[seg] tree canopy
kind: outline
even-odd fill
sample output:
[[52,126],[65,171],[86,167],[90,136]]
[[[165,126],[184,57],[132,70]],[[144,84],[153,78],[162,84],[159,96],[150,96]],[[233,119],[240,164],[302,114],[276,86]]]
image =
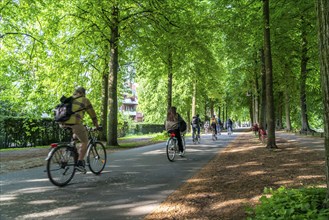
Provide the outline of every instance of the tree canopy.
[[[2,114],[30,115],[39,118],[43,112],[52,115],[52,109],[62,95],[69,95],[76,86],[83,86],[87,88],[88,95],[102,120],[108,124],[118,120],[115,116],[108,121],[108,116],[116,102],[119,107],[126,79],[130,77],[139,84],[138,96],[139,100],[139,111],[144,113],[145,121],[160,123],[164,121],[168,100],[168,76],[172,77],[172,92],[169,97],[187,121],[192,115],[192,100],[195,99],[194,113],[199,113],[203,118],[215,114],[224,119],[230,117],[237,121],[250,121],[254,123],[259,121],[262,70],[260,55],[263,45],[263,30],[262,1],[235,0],[231,1],[197,0],[144,1],[120,0],[104,1],[106,0],[60,1],[3,0],[0,7],[0,58],[0,98]],[[285,2],[278,0],[270,0],[271,30],[271,42],[273,66],[273,81],[275,121],[277,128],[302,129],[302,112],[308,116],[309,127],[313,129],[323,128],[323,106],[321,102],[320,73],[315,18],[316,14],[315,5],[312,1]],[[117,49],[117,70],[111,71],[113,54],[112,49]],[[110,85],[111,76],[117,76],[117,81]],[[117,100],[113,99],[109,94],[114,94]],[[117,30],[117,36],[111,35]],[[258,112],[255,116],[250,112]]]

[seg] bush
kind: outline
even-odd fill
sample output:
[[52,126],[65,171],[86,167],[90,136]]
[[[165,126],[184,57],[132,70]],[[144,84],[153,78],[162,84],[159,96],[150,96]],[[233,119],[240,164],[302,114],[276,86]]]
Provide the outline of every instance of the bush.
[[163,130],[165,130],[164,124],[153,124],[141,123],[137,123],[135,129],[135,134],[143,134],[156,133],[163,132]]
[[248,220],[258,220],[262,219],[271,220],[276,220],[280,219],[284,220],[297,219],[295,220],[304,219],[310,219],[327,220],[329,217],[328,200],[324,197],[326,197],[326,188],[311,188],[291,189],[287,189],[281,186],[278,190],[269,189],[265,188],[264,194],[260,199],[261,204],[257,206],[253,209],[251,208],[247,208]]

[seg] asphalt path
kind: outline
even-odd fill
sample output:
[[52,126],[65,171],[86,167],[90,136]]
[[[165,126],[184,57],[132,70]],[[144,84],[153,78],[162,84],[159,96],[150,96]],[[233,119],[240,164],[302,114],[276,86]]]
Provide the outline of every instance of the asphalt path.
[[1,189],[0,206],[1,220],[14,219],[96,219],[109,219],[113,220],[134,219],[142,219],[153,210],[181,185],[195,174],[219,152],[227,146],[231,141],[237,137],[238,133],[228,136],[225,132],[216,141],[212,141],[210,135],[202,135],[200,144],[195,145],[191,142],[191,138],[186,138],[187,148],[184,158],[177,155],[174,162],[169,162],[166,156],[165,143],[161,143],[108,154],[108,161],[104,172],[98,176],[93,175],[90,171],[86,174],[76,174],[70,184],[64,187],[57,187],[51,184],[47,177],[44,167],[40,167],[13,172],[0,175],[0,185]]

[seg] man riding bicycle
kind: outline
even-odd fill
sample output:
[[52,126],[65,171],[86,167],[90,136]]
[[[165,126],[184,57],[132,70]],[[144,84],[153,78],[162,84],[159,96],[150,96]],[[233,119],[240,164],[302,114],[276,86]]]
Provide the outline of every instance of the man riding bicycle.
[[72,114],[68,120],[63,122],[62,125],[64,127],[70,127],[73,133],[79,140],[81,142],[79,150],[79,155],[76,169],[84,173],[86,172],[84,158],[87,150],[88,140],[88,134],[86,129],[82,122],[83,122],[84,114],[86,111],[92,120],[95,127],[99,129],[97,117],[92,105],[90,101],[85,96],[87,91],[82,87],[78,87],[73,94],[72,111],[76,113]]
[[200,131],[201,123],[202,123],[199,117],[199,114],[198,114],[194,116],[193,116],[191,124],[192,126],[192,137],[194,141],[195,139],[195,134],[197,130],[198,139],[199,137],[200,139]]

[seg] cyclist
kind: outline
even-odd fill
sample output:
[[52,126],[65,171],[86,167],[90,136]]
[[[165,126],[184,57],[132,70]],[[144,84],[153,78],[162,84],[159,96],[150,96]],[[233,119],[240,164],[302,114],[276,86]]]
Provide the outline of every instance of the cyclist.
[[231,119],[229,118],[227,121],[227,130],[228,132],[230,128],[231,132],[233,131],[233,126],[232,128],[233,124],[233,123]]
[[182,155],[183,151],[184,151],[183,146],[181,135],[180,125],[184,122],[183,118],[176,112],[176,107],[172,107],[174,106],[170,107],[167,113],[167,119],[166,117],[165,127],[166,131],[173,131],[178,141],[178,145],[180,153],[178,154]]
[[88,98],[85,97],[87,91],[82,87],[78,87],[73,94],[72,111],[75,112],[68,120],[63,122],[62,125],[64,127],[68,127],[72,128],[72,131],[75,137],[77,137],[81,143],[79,149],[79,155],[76,168],[81,172],[86,173],[85,164],[84,158],[87,150],[88,138],[88,134],[86,129],[82,122],[83,122],[84,114],[86,111],[92,120],[95,127],[99,129],[97,117],[92,105]]
[[221,120],[218,116],[217,123],[217,131],[220,136],[221,134],[220,131],[221,133],[221,128],[222,124]]
[[213,115],[211,119],[211,122],[210,122],[212,130],[216,133],[214,134],[217,135],[217,121],[215,115]]
[[193,142],[195,138],[194,134],[195,136],[196,130],[197,132],[198,138],[200,138],[200,131],[201,123],[202,123],[199,117],[199,114],[198,114],[194,116],[193,116],[191,124],[192,126],[192,134]]

